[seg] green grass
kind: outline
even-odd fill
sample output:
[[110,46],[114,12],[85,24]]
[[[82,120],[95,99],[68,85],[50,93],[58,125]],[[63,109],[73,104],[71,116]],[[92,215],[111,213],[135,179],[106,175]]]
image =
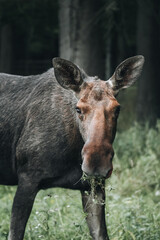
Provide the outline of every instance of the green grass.
[[[111,178],[106,181],[106,217],[109,234],[111,240],[160,240],[160,120],[157,124],[156,129],[150,129],[146,126],[142,127],[137,124],[125,131],[117,134],[114,146],[116,153],[114,159],[114,171]],[[82,210],[80,192],[61,189],[50,189],[45,191],[40,191],[37,197],[26,229],[25,240],[87,240],[91,239],[85,221],[85,216]],[[16,188],[12,187],[0,186],[0,240],[6,240],[8,232],[11,207],[13,198]]]

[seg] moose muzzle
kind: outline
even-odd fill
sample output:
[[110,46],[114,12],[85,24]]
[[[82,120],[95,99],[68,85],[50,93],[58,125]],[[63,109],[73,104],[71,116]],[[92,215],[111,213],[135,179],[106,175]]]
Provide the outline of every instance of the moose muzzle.
[[83,158],[82,167],[82,171],[88,175],[90,176],[94,176],[108,178],[111,176],[113,168],[112,161],[114,154],[114,152],[112,147],[110,144],[98,146],[93,143],[89,143],[89,142],[85,144],[82,150],[82,160]]

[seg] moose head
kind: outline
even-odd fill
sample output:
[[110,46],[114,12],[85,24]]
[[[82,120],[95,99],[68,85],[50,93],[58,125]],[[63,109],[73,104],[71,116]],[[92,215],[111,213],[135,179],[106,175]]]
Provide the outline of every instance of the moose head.
[[114,140],[116,132],[117,120],[120,110],[120,105],[117,100],[116,97],[120,90],[129,87],[137,80],[141,73],[144,62],[144,57],[140,55],[131,57],[122,62],[115,70],[115,71],[111,78],[107,81],[101,80],[97,77],[90,77],[82,70],[77,66],[69,61],[59,58],[53,58],[53,64],[56,78],[59,84],[64,88],[73,91],[75,94],[77,101],[75,108],[75,112],[77,115],[77,123],[82,137],[84,141],[84,145],[81,152],[82,158],[82,169],[85,174],[92,176],[98,176],[106,178],[110,177],[113,169],[112,162],[114,152],[112,144]]

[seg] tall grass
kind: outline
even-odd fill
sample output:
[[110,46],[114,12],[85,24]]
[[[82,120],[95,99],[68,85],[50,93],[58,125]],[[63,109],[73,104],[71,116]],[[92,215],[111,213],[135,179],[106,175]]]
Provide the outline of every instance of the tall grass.
[[110,235],[112,240],[119,240],[121,239],[126,240],[130,239],[143,240],[156,240],[160,239],[160,121],[158,121],[155,129],[150,129],[147,124],[145,127],[136,124],[125,132],[117,134],[115,145],[116,154],[114,159],[115,169],[114,174],[108,184],[108,205],[107,210],[109,215],[108,220]]
[[[114,159],[114,171],[111,178],[106,181],[106,217],[108,229],[111,240],[160,240],[160,121],[158,121],[155,129],[150,129],[147,125],[143,127],[137,124],[125,131],[117,134],[114,146],[116,153]],[[46,240],[89,240],[90,238],[81,204],[81,200],[79,191],[75,191],[60,189],[50,189],[45,191],[41,191],[38,195],[35,202],[32,213],[26,228],[25,240],[35,240],[39,239]],[[16,188],[12,187],[0,186],[0,240],[6,240],[9,227],[9,221],[12,201]]]

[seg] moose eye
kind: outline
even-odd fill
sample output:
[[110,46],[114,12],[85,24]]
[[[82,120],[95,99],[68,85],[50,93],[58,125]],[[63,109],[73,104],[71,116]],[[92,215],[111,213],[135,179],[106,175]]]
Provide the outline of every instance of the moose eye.
[[75,108],[77,113],[80,114],[81,114],[81,109],[78,107]]

